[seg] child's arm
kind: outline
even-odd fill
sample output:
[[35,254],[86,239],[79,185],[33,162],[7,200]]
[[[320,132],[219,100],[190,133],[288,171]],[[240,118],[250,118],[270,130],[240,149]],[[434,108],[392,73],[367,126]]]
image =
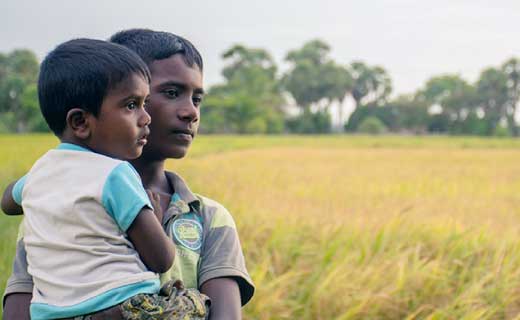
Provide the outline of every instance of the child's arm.
[[14,200],[13,195],[13,189],[17,181],[15,181],[8,186],[4,192],[3,195],[1,203],[1,207],[4,212],[8,215],[19,215],[23,214],[23,211],[21,206]]
[[107,212],[115,221],[121,230],[125,232],[137,251],[143,263],[152,271],[158,273],[162,273],[167,271],[172,266],[175,254],[175,250],[173,242],[168,238],[162,227],[161,223],[158,219],[162,214],[155,215],[153,208],[160,211],[160,206],[157,205],[159,197],[157,195],[151,196],[146,192],[138,175],[134,168],[128,162],[124,162],[114,168],[108,176],[103,188],[101,200],[103,205]]
[[133,222],[127,231],[129,237],[144,264],[152,271],[159,273],[163,273],[170,269],[173,263],[175,255],[175,248],[172,241],[166,235],[159,220],[162,215],[162,211],[159,204],[159,199],[157,195],[148,192],[155,212],[148,208],[143,208]]

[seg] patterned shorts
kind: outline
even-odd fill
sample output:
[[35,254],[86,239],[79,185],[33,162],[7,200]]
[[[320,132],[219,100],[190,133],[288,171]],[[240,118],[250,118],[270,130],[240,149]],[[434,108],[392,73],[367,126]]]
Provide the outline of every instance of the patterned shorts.
[[207,319],[209,314],[210,300],[207,296],[194,289],[184,289],[181,281],[169,281],[163,286],[158,294],[139,294],[128,299],[116,307],[117,316],[112,316],[114,313],[114,308],[96,313],[72,318],[76,320],[116,319],[135,320],[203,320]]

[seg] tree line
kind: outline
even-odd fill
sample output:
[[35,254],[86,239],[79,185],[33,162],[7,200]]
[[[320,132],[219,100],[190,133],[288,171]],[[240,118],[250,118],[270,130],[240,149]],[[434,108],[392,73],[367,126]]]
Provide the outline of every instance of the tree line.
[[[306,42],[302,47],[288,52],[285,58],[289,69],[281,73],[270,53],[264,49],[235,45],[221,54],[225,63],[222,73],[224,82],[210,87],[201,109],[202,122],[201,131],[207,133],[251,134],[276,133],[320,133],[341,132],[426,134],[431,133],[470,135],[485,135],[516,136],[520,133],[515,117],[520,96],[520,61],[513,57],[499,66],[484,69],[473,84],[456,74],[446,74],[432,77],[416,92],[391,98],[392,90],[392,79],[383,67],[368,64],[362,61],[354,61],[347,65],[339,64],[330,57],[331,46],[320,40]],[[39,64],[36,56],[30,50],[15,50],[7,54],[0,54],[0,132],[16,132],[49,131],[39,112],[36,85]],[[353,111],[345,121],[338,122],[346,117],[345,102],[348,98],[353,106]]]

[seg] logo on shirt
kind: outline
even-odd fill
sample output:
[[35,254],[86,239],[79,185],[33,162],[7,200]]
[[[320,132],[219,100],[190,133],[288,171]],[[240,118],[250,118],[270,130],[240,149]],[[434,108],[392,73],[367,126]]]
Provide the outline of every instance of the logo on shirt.
[[200,250],[202,243],[202,225],[198,221],[189,219],[178,219],[174,221],[172,228],[174,235],[178,242],[184,246],[192,250]]

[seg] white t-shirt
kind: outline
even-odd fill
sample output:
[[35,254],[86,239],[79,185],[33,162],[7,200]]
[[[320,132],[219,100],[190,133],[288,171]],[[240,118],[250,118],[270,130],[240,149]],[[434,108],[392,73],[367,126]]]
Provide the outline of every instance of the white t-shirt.
[[147,270],[125,233],[143,207],[152,207],[137,172],[129,163],[98,154],[76,145],[63,143],[55,149],[49,151],[36,162],[27,175],[20,179],[13,189],[13,197],[24,209],[24,241],[27,253],[28,269],[34,280],[33,299],[31,303],[31,319],[41,319],[72,317],[105,309],[118,304],[139,293],[156,293],[159,289],[159,280],[156,274]]

